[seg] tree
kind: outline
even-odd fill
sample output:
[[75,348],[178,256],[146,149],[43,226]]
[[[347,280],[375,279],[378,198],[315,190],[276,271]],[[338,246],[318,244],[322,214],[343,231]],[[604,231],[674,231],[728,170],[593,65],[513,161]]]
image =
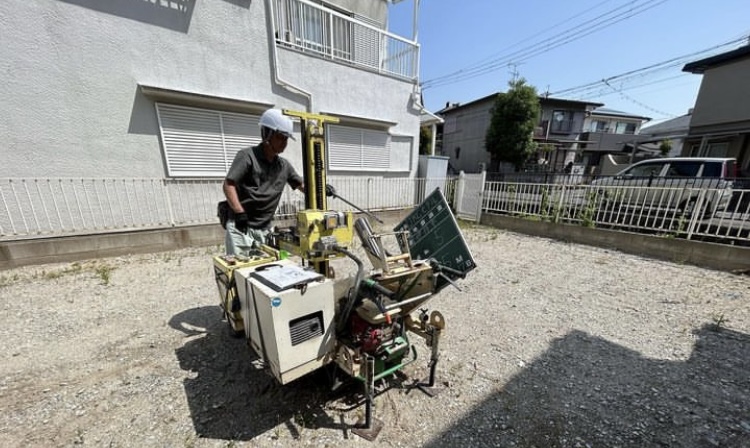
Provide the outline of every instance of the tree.
[[533,152],[535,147],[532,140],[533,132],[538,122],[540,111],[539,98],[535,87],[526,84],[525,79],[521,78],[509,82],[509,88],[507,92],[498,94],[491,112],[491,122],[485,137],[485,147],[495,161],[512,163],[518,171]]
[[666,157],[671,150],[672,148],[672,143],[670,139],[665,139],[663,140],[662,140],[659,146],[660,154],[661,152],[662,157]]
[[426,126],[422,126],[420,129],[419,154],[422,155],[430,155],[431,150],[432,134],[431,129]]

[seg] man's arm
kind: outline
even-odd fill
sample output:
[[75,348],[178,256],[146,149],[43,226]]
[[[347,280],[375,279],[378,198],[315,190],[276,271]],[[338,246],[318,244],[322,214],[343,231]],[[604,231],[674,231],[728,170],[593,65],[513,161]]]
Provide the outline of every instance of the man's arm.
[[228,203],[231,208],[235,214],[244,213],[244,209],[241,203],[240,204],[239,196],[237,191],[237,187],[234,181],[225,178],[223,185],[223,190]]

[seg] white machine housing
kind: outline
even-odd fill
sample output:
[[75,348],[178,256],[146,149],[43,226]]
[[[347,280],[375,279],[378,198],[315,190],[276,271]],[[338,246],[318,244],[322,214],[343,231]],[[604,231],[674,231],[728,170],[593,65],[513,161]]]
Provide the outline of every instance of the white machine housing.
[[266,269],[285,269],[291,276],[310,277],[309,271],[303,271],[299,265],[289,260],[280,260],[267,264],[237,269],[235,275],[246,337],[255,353],[265,361],[271,372],[281,384],[286,384],[332,361],[335,344],[335,314],[334,281],[320,276],[313,280],[305,280],[300,284],[278,291],[257,278]]

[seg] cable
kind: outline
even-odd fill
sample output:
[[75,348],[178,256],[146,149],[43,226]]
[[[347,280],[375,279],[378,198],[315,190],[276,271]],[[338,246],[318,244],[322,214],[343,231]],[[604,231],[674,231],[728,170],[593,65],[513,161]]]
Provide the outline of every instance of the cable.
[[[447,78],[450,78],[470,71],[481,69],[488,64],[475,64],[466,68],[453,73],[434,78],[426,81],[422,84],[426,87],[433,83],[439,82]],[[576,27],[570,28],[558,34],[557,36],[563,35],[580,26],[599,19],[609,14],[625,7],[625,5],[621,5],[609,11],[581,24]],[[530,46],[525,47],[510,54],[509,56],[511,56],[529,49],[535,46],[546,42],[555,38],[556,36],[553,36]],[[504,61],[509,57],[507,56],[502,56],[502,57],[491,60],[489,64],[494,65],[500,60]]]
[[591,82],[578,86],[556,91],[549,95],[563,95],[580,94],[602,87],[602,83],[618,80],[621,82],[636,77],[644,77],[677,66],[681,65],[701,55],[712,52],[725,47],[740,43],[746,42],[748,36],[744,35],[743,36],[705,49],[680,56],[637,69],[626,72],[600,80]]
[[516,42],[514,44],[510,45],[475,63],[457,71],[426,81],[429,82],[458,74],[467,70],[482,66],[487,61],[492,61],[496,57],[502,55],[504,52],[516,47],[522,43],[529,41],[538,36],[544,35],[551,30],[571,21],[571,20],[584,15],[587,13],[612,0],[604,0],[593,7],[585,11],[565,19],[540,32]]
[[[635,5],[640,0],[635,0],[626,5],[621,5],[594,18],[577,25],[549,38],[511,53],[503,58],[498,58],[486,64],[470,66],[474,68],[463,69],[453,73],[425,81],[422,85],[423,90],[470,79],[499,69],[513,62],[518,63],[547,52],[558,47],[574,41],[651,9],[667,1],[668,0],[651,0]],[[590,28],[582,32],[579,28],[590,23],[594,23]],[[611,15],[627,6],[631,6],[629,10]]]
[[672,118],[676,117],[676,115],[661,111],[657,109],[651,107],[641,102],[636,100],[629,96],[625,94],[621,91],[612,86],[607,81],[603,81],[606,85],[616,92],[620,94],[621,97],[634,103],[648,110],[659,114],[665,116]]

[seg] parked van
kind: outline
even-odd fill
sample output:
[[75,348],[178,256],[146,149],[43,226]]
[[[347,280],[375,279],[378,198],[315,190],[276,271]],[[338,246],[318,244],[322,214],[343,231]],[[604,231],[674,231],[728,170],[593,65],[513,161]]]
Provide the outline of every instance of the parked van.
[[732,196],[732,189],[737,172],[737,163],[735,158],[706,158],[681,157],[652,159],[636,163],[610,177],[600,178],[591,182],[591,186],[606,187],[601,190],[607,198],[629,208],[656,209],[662,211],[676,211],[691,215],[700,207],[699,214],[702,218],[710,218],[718,211],[725,210]]

